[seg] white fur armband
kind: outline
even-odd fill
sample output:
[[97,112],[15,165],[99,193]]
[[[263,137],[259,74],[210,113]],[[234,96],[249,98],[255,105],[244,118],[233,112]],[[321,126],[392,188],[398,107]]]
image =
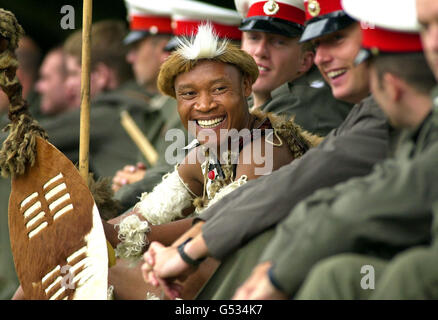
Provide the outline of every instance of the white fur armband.
[[134,214],[127,217],[123,219],[119,225],[118,237],[121,241],[115,249],[116,258],[117,257],[135,262],[142,256],[144,246],[146,246],[149,242],[146,236],[146,234],[151,230],[147,221],[141,221],[138,216]]
[[183,218],[182,211],[191,206],[193,198],[188,188],[180,178],[177,169],[172,172],[163,177],[163,181],[159,184],[149,193],[143,193],[139,202],[135,205],[134,209],[138,211],[143,217],[153,225],[157,225],[170,222],[179,218]]

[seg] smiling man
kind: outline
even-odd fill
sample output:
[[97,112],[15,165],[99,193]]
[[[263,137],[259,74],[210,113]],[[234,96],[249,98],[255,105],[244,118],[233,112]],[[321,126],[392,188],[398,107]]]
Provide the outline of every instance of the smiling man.
[[334,99],[330,88],[314,66],[314,55],[313,46],[309,43],[298,43],[303,32],[306,16],[302,0],[261,1],[251,0],[235,0],[236,7],[244,18],[240,27],[242,34],[242,49],[249,53],[257,63],[260,73],[259,77],[252,87],[253,93],[251,103],[253,108],[259,108],[264,111],[295,116],[295,121],[305,129],[313,133],[324,135],[341,124],[351,109],[352,104]]
[[[431,247],[423,246],[414,247],[401,253],[390,260],[372,256],[345,254],[326,259],[317,264],[310,273],[299,292],[298,298],[303,299],[409,299],[438,299],[438,288],[436,284],[438,280],[438,253],[436,249],[438,229],[438,202],[435,202],[429,210],[433,211],[434,217],[431,233],[434,238]],[[428,93],[430,86],[425,81],[434,84],[431,80],[431,73],[426,65],[424,58],[421,54],[411,55],[411,62],[399,54],[387,54],[387,57],[377,57],[371,61],[374,66],[372,73],[372,89],[384,109],[390,116],[391,122],[398,126],[424,128],[420,131],[428,130],[430,118],[436,115],[437,99],[438,93],[436,89],[431,93],[435,108],[430,115],[430,101]],[[417,0],[416,4],[418,21],[421,27],[421,35],[424,52],[430,67],[438,81],[438,2],[429,0]],[[364,290],[361,286],[361,278],[364,274],[358,273],[364,265],[373,267],[373,276],[374,290]],[[400,16],[403,21],[415,20],[414,0],[408,0],[409,10]],[[394,99],[399,96],[401,91],[404,96],[416,97],[417,101],[411,100],[414,105],[409,108],[406,104],[406,99]],[[428,187],[434,180],[427,177],[423,183],[423,187]],[[356,8],[350,4],[357,16],[363,9],[360,5]],[[400,46],[409,43],[407,39],[398,39]],[[382,3],[366,3],[366,5],[376,6]],[[403,75],[407,83],[400,79],[397,75]],[[385,74],[384,70],[393,72]],[[422,133],[417,136],[428,136]],[[399,92],[394,96],[391,92]],[[417,125],[426,119],[422,125]],[[410,226],[414,229],[414,223]]]
[[[405,249],[431,242],[431,227],[432,209],[438,190],[437,175],[438,155],[438,142],[437,109],[432,107],[429,93],[436,83],[423,55],[420,37],[416,31],[415,2],[389,0],[383,1],[369,0],[365,1],[343,0],[343,7],[348,14],[362,21],[372,23],[374,28],[362,27],[362,48],[355,60],[357,64],[369,64],[371,92],[394,126],[402,130],[392,158],[376,165],[368,176],[349,180],[330,189],[322,189],[300,203],[277,228],[276,235],[268,245],[252,275],[236,293],[235,299],[252,299],[285,298],[294,296],[310,269],[325,258],[342,253],[369,254],[371,258],[364,259],[347,273],[346,259],[330,266],[339,279],[355,275],[352,282],[343,284],[333,279],[330,273],[323,279],[330,284],[319,282],[323,290],[353,292],[352,287],[362,288],[356,291],[366,296],[379,289],[379,283],[374,284],[380,275],[377,271],[370,288],[366,276],[374,277],[363,266],[374,268],[375,262],[405,254]],[[389,16],[375,15],[375,11],[387,12],[397,5],[398,15]],[[401,294],[413,298],[407,285]],[[436,271],[436,264],[427,268],[417,265],[422,270]],[[411,255],[412,260],[423,255]],[[409,276],[407,283],[416,281]]]
[[[176,98],[178,111],[184,126],[188,127],[190,122],[195,126],[193,133],[198,140],[195,145],[191,147],[187,159],[192,154],[201,154],[194,161],[183,161],[156,186],[152,192],[143,194],[131,215],[125,216],[116,227],[120,235],[114,236],[114,228],[107,228],[108,240],[115,246],[118,257],[131,259],[141,257],[141,251],[148,243],[147,239],[152,240],[157,226],[183,218],[192,212],[195,217],[212,202],[219,201],[226,194],[233,191],[248,180],[253,180],[292,161],[306,150],[297,151],[302,143],[307,150],[312,144],[308,136],[295,126],[295,137],[290,139],[290,125],[284,130],[278,132],[273,140],[268,140],[266,129],[274,129],[267,115],[258,116],[250,113],[247,103],[247,98],[251,92],[251,86],[258,75],[258,68],[253,60],[247,53],[226,41],[219,41],[213,32],[211,25],[203,25],[198,28],[197,37],[184,41],[162,66],[158,80],[158,86],[163,93]],[[258,143],[262,150],[272,146],[272,166],[268,172],[259,173],[257,169],[264,164],[257,161],[253,151]],[[244,130],[249,133],[249,138],[236,146],[222,135],[222,131],[239,133]],[[239,159],[234,163],[232,157],[224,159],[217,151],[217,146],[230,154],[236,152]],[[172,228],[165,232],[163,228],[159,235],[177,238],[182,232]],[[200,135],[207,134],[209,138],[207,145]],[[247,163],[241,159],[245,154],[250,156]],[[148,223],[154,226],[148,229]]]
[[[182,242],[189,237],[195,238],[186,246],[186,253],[193,258],[200,258],[207,255],[222,260],[222,264],[213,277],[198,295],[199,299],[230,299],[238,285],[246,279],[264,248],[273,236],[272,227],[284,219],[299,202],[320,188],[333,186],[350,178],[369,174],[372,166],[387,156],[390,131],[385,116],[369,95],[369,86],[367,82],[361,82],[363,87],[354,94],[356,104],[343,124],[337,129],[332,131],[317,148],[312,149],[299,159],[266,177],[259,178],[256,183],[250,182],[236,190],[222,201],[220,205],[214,205],[203,212],[197,224],[177,241],[174,245]],[[344,13],[339,1],[318,1],[320,9],[315,16],[308,14],[309,20],[303,35],[304,39],[316,41],[324,36],[335,35],[350,26],[359,29],[359,24]],[[335,36],[340,40],[330,51],[331,59],[339,65],[344,65],[345,51],[349,51],[348,64],[354,66],[354,61],[360,49],[360,39],[355,38],[357,33],[348,31],[343,37]],[[164,278],[177,276],[175,269],[179,268],[181,274],[188,271],[188,266],[179,264],[171,265],[171,261],[175,262],[170,249],[161,251],[162,257],[170,258],[167,270],[160,269],[156,272]],[[367,69],[362,69],[361,77],[367,78]],[[321,42],[316,50],[317,57],[319,48],[324,47],[325,43]],[[347,80],[343,85],[353,88]],[[346,93],[346,97],[354,96]]]

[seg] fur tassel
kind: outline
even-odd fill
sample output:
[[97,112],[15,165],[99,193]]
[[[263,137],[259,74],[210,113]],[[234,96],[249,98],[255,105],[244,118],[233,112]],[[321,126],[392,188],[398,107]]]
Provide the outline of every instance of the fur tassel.
[[111,219],[119,215],[122,209],[121,203],[113,198],[114,194],[113,190],[111,188],[111,178],[99,178],[96,182],[91,172],[88,177],[88,187],[93,197],[102,219],[107,220]]
[[35,160],[36,140],[36,135],[47,140],[47,134],[31,116],[28,110],[28,106],[26,102],[22,97],[22,87],[16,75],[18,64],[15,53],[20,37],[24,35],[24,31],[12,13],[6,10],[0,9],[0,87],[7,95],[10,103],[9,107],[8,116],[11,122],[4,130],[10,132],[0,151],[0,165],[1,175],[5,177],[24,174],[27,164],[33,165]]
[[197,36],[192,36],[190,40],[186,38],[178,39],[178,43],[179,47],[177,53],[184,57],[185,59],[190,60],[206,59],[210,59],[214,58],[223,54],[226,48],[228,41],[224,41],[220,42],[218,36],[214,32],[212,25],[210,23],[199,26]]

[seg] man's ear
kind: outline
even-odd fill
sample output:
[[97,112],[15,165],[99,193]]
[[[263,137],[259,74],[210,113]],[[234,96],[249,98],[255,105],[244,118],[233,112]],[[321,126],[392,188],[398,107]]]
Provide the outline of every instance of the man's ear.
[[302,53],[301,58],[301,62],[300,66],[298,70],[300,74],[303,74],[307,72],[312,67],[314,63],[315,53],[311,51],[306,51]]
[[245,97],[247,98],[251,95],[252,91],[252,82],[248,76],[244,76],[243,79],[243,88]]
[[161,39],[161,40],[157,45],[158,49],[161,50],[160,59],[160,64],[163,64],[168,57],[172,53],[164,50],[164,49],[168,42],[168,39],[164,38],[165,39]]
[[382,86],[391,101],[397,102],[401,99],[406,86],[406,84],[399,78],[392,74],[388,72],[383,75],[383,77]]
[[164,49],[163,49],[161,54],[160,57],[160,64],[163,64],[169,56],[171,52],[164,51]]
[[115,89],[117,86],[117,81],[114,74],[114,71],[104,63],[100,62],[95,67],[92,73],[93,79],[93,84],[96,88],[98,92],[105,91],[103,90],[110,89]]

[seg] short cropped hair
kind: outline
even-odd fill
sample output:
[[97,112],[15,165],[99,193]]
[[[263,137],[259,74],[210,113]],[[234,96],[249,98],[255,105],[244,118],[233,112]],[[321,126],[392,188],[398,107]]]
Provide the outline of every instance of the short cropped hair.
[[[91,36],[91,59],[90,66],[92,70],[100,63],[103,63],[115,71],[120,82],[124,82],[132,77],[132,68],[126,60],[126,57],[128,48],[122,43],[128,31],[126,25],[123,21],[113,20],[103,20],[92,25]],[[82,51],[82,30],[77,30],[67,38],[64,44],[64,49],[66,54],[73,56],[81,63]]]
[[382,81],[384,73],[391,73],[403,80],[419,92],[425,94],[429,94],[432,89],[436,86],[436,80],[427,62],[423,52],[419,52],[415,53],[404,53],[400,54],[382,53],[375,57],[370,62],[375,67],[379,80]]

